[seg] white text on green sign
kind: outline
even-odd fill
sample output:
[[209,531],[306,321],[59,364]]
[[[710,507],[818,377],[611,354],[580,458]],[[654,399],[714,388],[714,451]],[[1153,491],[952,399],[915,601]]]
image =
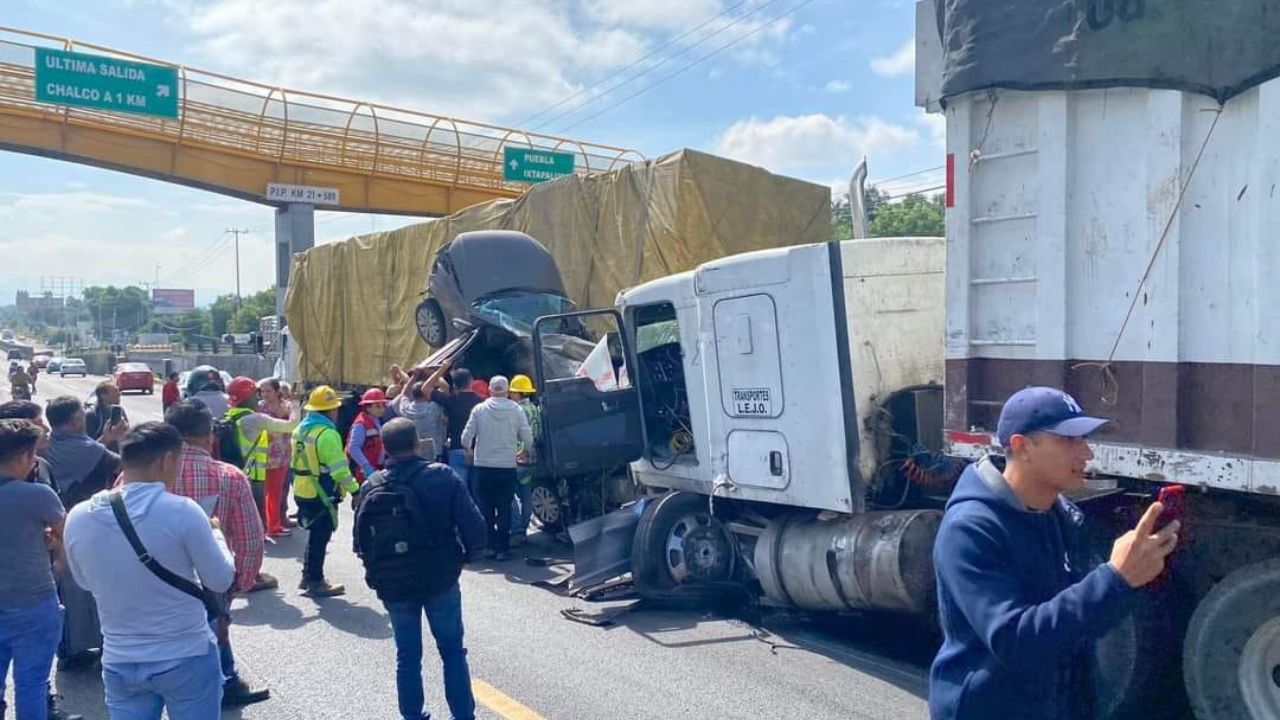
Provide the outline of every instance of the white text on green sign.
[[509,181],[530,183],[556,179],[574,173],[574,155],[570,153],[506,146],[504,150],[504,180]]
[[35,94],[38,101],[42,102],[172,118],[178,117],[178,71],[173,67],[128,61],[110,57],[36,47],[35,68]]

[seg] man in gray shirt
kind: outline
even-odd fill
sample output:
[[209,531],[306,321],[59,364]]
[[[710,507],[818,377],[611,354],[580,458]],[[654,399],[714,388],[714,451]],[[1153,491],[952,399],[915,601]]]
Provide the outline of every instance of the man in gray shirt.
[[6,667],[11,659],[14,670],[15,700],[18,717],[47,718],[47,686],[54,656],[62,632],[62,616],[51,567],[48,537],[56,544],[60,541],[65,513],[56,493],[48,486],[26,481],[36,463],[36,446],[42,436],[41,428],[27,420],[0,419],[0,548],[5,549],[0,554],[0,659]]

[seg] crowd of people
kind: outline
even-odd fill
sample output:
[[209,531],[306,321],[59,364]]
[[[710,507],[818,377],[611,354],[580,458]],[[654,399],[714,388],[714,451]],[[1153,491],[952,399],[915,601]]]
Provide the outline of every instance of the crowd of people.
[[364,565],[366,581],[386,606],[397,648],[399,712],[407,720],[424,718],[421,617],[425,614],[444,665],[445,697],[455,719],[475,717],[462,630],[460,576],[463,565],[480,559],[507,560],[513,536],[521,542],[530,522],[529,483],[535,456],[538,411],[533,383],[524,375],[476,380],[467,370],[446,365],[410,374],[393,365],[389,386],[365,391],[345,438],[337,429],[342,398],[329,386],[316,387],[301,404],[280,380],[238,377],[225,384],[217,372],[193,378],[183,390],[170,375],[162,393],[164,421],[131,425],[112,382],[101,382],[88,405],[71,396],[53,398],[43,407],[27,399],[0,403],[0,540],[8,550],[0,558],[0,683],[12,664],[17,720],[79,717],[60,710],[49,679],[55,656],[64,671],[101,664],[106,707],[112,720],[158,719],[166,707],[171,718],[215,718],[222,708],[268,701],[270,690],[252,687],[238,675],[231,639],[231,599],[280,586],[279,580],[261,571],[265,545],[300,530],[307,532],[298,589],[311,599],[342,595],[346,588],[326,579],[325,558],[348,496],[355,513],[353,545]]

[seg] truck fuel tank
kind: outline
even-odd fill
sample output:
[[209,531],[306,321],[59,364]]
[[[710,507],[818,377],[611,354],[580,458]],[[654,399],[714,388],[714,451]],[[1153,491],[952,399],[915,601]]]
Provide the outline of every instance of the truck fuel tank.
[[773,601],[800,609],[831,611],[878,610],[925,614],[933,611],[936,593],[931,551],[943,514],[935,510],[909,510],[889,512],[870,512],[827,520],[794,512],[772,520],[755,544],[754,563],[765,594]]

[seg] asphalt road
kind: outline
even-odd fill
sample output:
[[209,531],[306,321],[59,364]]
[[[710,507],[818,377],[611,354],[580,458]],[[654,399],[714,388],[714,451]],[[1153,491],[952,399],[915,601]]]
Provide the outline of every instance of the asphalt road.
[[[925,680],[931,649],[927,634],[898,618],[846,618],[770,613],[744,620],[703,612],[639,609],[614,615],[612,625],[600,627],[569,621],[560,613],[573,607],[592,615],[626,606],[626,602],[602,605],[564,597],[528,583],[566,576],[569,549],[539,536],[507,563],[485,563],[464,572],[462,583],[468,648],[481,719],[574,720],[677,718],[815,718],[910,720],[926,717]],[[280,589],[236,600],[231,638],[244,676],[273,690],[270,702],[224,713],[224,718],[288,720],[293,719],[366,718],[395,719],[394,644],[384,609],[362,580],[361,566],[350,550],[351,513],[347,509],[329,553],[327,575],[348,587],[347,596],[322,600],[302,598],[296,589],[304,540],[302,532],[268,547],[264,570],[280,578]],[[55,681],[67,709],[95,720],[106,718],[96,671],[59,673]],[[441,690],[439,663],[428,640],[425,662],[428,707],[434,718],[449,718]],[[38,402],[63,393],[86,397],[100,378],[40,378]],[[159,388],[154,396],[126,395],[123,403],[133,423],[160,418]],[[525,556],[556,559],[550,567],[531,567]]]

